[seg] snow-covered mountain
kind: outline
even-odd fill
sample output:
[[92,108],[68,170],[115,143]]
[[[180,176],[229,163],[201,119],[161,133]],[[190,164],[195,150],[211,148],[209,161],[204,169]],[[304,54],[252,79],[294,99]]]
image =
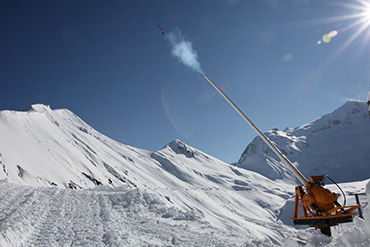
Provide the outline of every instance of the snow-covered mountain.
[[[156,152],[147,151],[121,144],[99,133],[67,109],[52,110],[49,106],[36,104],[23,111],[0,111],[0,177],[3,181],[2,188],[14,187],[15,193],[30,193],[26,198],[31,198],[33,204],[37,204],[35,196],[45,193],[51,208],[58,207],[49,201],[57,200],[55,196],[59,188],[84,189],[87,194],[92,193],[92,197],[83,199],[93,201],[93,196],[102,192],[87,192],[87,189],[103,188],[108,197],[104,199],[112,208],[117,203],[126,203],[144,205],[160,219],[182,220],[186,222],[193,222],[200,227],[207,228],[208,233],[199,230],[203,235],[215,231],[222,232],[224,236],[253,236],[252,240],[261,239],[270,243],[279,243],[285,234],[295,230],[276,221],[281,207],[294,191],[294,187],[281,181],[272,181],[259,174],[227,164],[177,140],[171,142],[162,149]],[[25,229],[11,226],[16,222],[5,214],[2,224],[8,226],[1,228],[6,237],[10,235],[25,236],[33,231],[32,227]],[[4,204],[15,211],[16,199]],[[248,241],[244,237],[235,239],[233,243],[242,243]],[[72,194],[63,192],[66,201],[76,202],[69,197]],[[32,189],[25,186],[41,187],[31,194]],[[132,221],[131,228],[137,227],[138,221]],[[19,195],[21,206],[25,199]],[[127,197],[122,198],[122,193],[128,193]],[[38,220],[41,216],[30,220]],[[118,200],[115,196],[120,193]],[[43,187],[50,187],[47,191]],[[33,222],[27,224],[39,224]]]
[[[225,163],[209,155],[178,140],[172,141],[159,151],[152,152],[121,144],[99,133],[70,111],[65,109],[53,110],[47,105],[36,104],[23,111],[0,111],[0,246],[163,246],[167,245],[192,246],[268,246],[292,244],[295,246],[304,240],[295,238],[298,230],[305,237],[305,242],[310,243],[313,234],[311,230],[299,230],[283,222],[288,222],[291,215],[289,208],[295,185],[286,180],[272,180],[258,173]],[[343,189],[347,192],[364,192],[364,181],[359,185],[350,184]],[[361,196],[361,202],[367,204],[366,196]],[[257,160],[262,166],[266,159]],[[364,236],[370,236],[369,230]]]
[[[265,132],[266,136],[278,146],[278,147],[298,168],[307,178],[313,175],[328,175],[338,182],[344,182],[367,179],[370,178],[370,120],[368,115],[366,103],[357,101],[347,101],[344,105],[331,113],[323,116],[316,120],[302,126],[294,128],[287,128],[282,131],[275,128]],[[280,161],[270,148],[264,143],[260,137],[256,137],[247,147],[243,153],[240,159],[235,165],[250,170],[255,171],[271,179],[294,179],[291,173]]]

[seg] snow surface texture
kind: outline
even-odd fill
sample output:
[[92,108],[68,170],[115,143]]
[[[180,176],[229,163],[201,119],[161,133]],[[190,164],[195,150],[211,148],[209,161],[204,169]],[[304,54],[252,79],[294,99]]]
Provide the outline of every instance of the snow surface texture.
[[[177,246],[261,246],[315,244],[312,240],[319,234],[309,230],[299,230],[290,225],[289,208],[294,191],[294,185],[282,180],[271,180],[255,172],[227,164],[177,140],[170,143],[157,152],[151,152],[121,144],[99,133],[67,109],[51,110],[48,105],[34,105],[22,112],[0,111],[0,246]],[[363,192],[365,182],[346,184],[346,192]],[[347,223],[344,230],[358,234],[361,220],[356,218],[355,224]],[[346,243],[340,232],[333,232],[333,242]],[[366,197],[362,195],[361,202],[367,204]],[[365,236],[369,233],[369,228],[364,228]],[[304,237],[296,239],[297,233]]]
[[[181,243],[183,245],[204,244],[242,244],[248,238],[266,241],[270,243],[279,244],[286,234],[296,229],[276,221],[279,210],[294,191],[293,187],[281,181],[272,181],[256,173],[232,166],[210,156],[177,140],[170,143],[157,152],[151,152],[120,144],[97,132],[68,110],[52,110],[46,105],[33,105],[24,112],[6,111],[0,112],[0,133],[2,140],[0,144],[1,162],[0,176],[4,181],[1,187],[2,192],[0,227],[3,241],[10,246],[55,245],[104,245],[104,241],[122,246]],[[72,191],[68,189],[84,189],[81,191]],[[106,229],[105,224],[113,230]]]
[[[110,246],[278,246],[370,246],[370,211],[368,206],[364,210],[365,220],[355,217],[354,224],[348,223],[343,227],[333,229],[333,237],[329,238],[312,229],[295,230],[281,223],[275,223],[269,220],[263,220],[263,214],[258,223],[263,225],[253,225],[257,221],[249,218],[243,227],[247,228],[243,233],[237,230],[237,226],[230,225],[224,228],[209,221],[210,217],[205,217],[191,210],[182,210],[176,207],[166,205],[163,199],[141,189],[115,188],[103,186],[94,189],[76,190],[22,186],[13,184],[3,181],[0,185],[0,246]],[[278,242],[272,238],[276,232],[280,232],[282,240]],[[370,194],[370,182],[367,186],[367,194]],[[229,224],[226,218],[223,223]]]
[[[308,177],[314,175],[329,175],[337,182],[345,182],[366,179],[370,177],[370,121],[368,115],[366,103],[357,101],[349,101],[333,112],[302,126],[295,128],[288,128],[283,131],[275,129],[270,130],[265,133],[268,138],[277,145],[280,150],[297,166],[304,176]],[[257,172],[271,179],[295,179],[293,174],[281,163],[279,159],[268,146],[264,143],[260,137],[256,137],[247,147],[236,166]]]
[[98,189],[78,191],[68,190],[59,190],[55,188],[34,188],[9,184],[2,184],[0,194],[6,198],[2,199],[0,218],[1,225],[0,240],[0,246],[120,246],[175,245],[179,244],[189,246],[195,243],[200,246],[218,244],[227,245],[228,239],[235,237],[229,233],[225,232],[223,237],[215,235],[216,230],[208,224],[197,219],[196,215],[189,212],[179,210],[173,207],[168,207],[158,198],[151,194],[135,189],[114,189],[102,187]]

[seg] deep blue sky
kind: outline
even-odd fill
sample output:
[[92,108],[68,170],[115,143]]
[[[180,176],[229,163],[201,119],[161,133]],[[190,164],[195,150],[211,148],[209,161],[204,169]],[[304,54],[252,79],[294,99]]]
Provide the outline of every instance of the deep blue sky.
[[[97,130],[122,143],[149,150],[156,151],[172,140],[179,139],[226,162],[236,162],[247,144],[257,135],[208,83],[202,76],[178,62],[171,54],[169,45],[156,25],[157,20],[166,33],[179,28],[196,50],[203,69],[263,131],[276,127],[281,129],[302,125],[336,109],[349,99],[366,100],[370,79],[369,10],[364,7],[370,1],[312,0],[253,0],[245,1],[231,0],[85,1],[22,1],[10,0],[0,2],[0,110],[20,110],[33,103],[49,104],[52,109],[68,108]],[[338,33],[327,43],[323,41],[323,36],[334,30]],[[360,21],[366,10],[368,18]],[[344,5],[349,2],[354,6]]]

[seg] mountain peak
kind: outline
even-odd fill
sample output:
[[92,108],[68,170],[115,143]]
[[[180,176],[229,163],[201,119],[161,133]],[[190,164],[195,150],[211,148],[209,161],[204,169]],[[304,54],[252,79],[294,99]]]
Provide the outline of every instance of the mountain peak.
[[302,131],[305,132],[309,130],[313,133],[315,133],[330,129],[336,129],[341,128],[344,126],[350,126],[350,125],[359,127],[359,125],[364,125],[364,120],[368,121],[368,116],[366,104],[365,102],[357,101],[353,100],[349,100],[341,106],[332,112],[323,116],[316,120],[310,122],[294,129],[290,129],[286,132],[295,132],[296,135],[302,135],[298,132]]
[[183,154],[187,156],[188,158],[192,158],[197,155],[197,152],[192,148],[186,144],[181,141],[177,139],[175,140],[170,142],[166,147],[170,148],[171,150],[177,154]]
[[[348,181],[368,178],[370,174],[368,168],[370,157],[368,153],[370,146],[368,139],[370,135],[370,124],[367,111],[366,103],[360,101],[350,100],[331,113],[327,114],[316,120],[295,128],[288,128],[283,131],[273,129],[265,132],[266,135],[291,161],[296,163],[302,173],[306,176],[328,174],[335,174],[337,181],[344,182]],[[291,175],[270,148],[264,143],[260,137],[256,137],[247,147],[237,164],[238,166],[255,171],[272,179],[278,179],[291,177]],[[346,168],[351,168],[348,172]]]
[[45,112],[52,111],[52,108],[51,110],[50,105],[38,104],[33,104],[29,106],[24,109],[23,110],[23,111],[32,112],[38,112],[42,113]]
[[354,100],[348,100],[340,107],[331,113],[331,115],[345,115],[346,117],[349,115],[354,115],[357,113],[363,112],[366,113],[367,108],[365,102]]

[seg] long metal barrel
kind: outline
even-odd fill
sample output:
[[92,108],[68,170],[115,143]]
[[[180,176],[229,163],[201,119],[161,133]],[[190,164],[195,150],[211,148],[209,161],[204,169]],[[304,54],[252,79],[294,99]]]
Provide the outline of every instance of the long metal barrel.
[[307,180],[301,173],[286,157],[259,129],[238,107],[210,78],[206,75],[204,75],[205,77],[212,85],[228,102],[240,115],[258,134],[262,139],[275,153],[286,166],[298,179],[303,185],[306,185],[308,181]]

